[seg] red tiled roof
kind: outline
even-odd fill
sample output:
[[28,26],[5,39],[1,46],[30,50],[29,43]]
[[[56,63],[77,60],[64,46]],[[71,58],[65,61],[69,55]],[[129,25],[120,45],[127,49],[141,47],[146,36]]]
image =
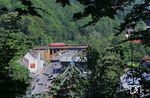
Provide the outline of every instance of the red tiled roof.
[[141,40],[131,40],[128,42],[132,42],[139,43],[143,41]]

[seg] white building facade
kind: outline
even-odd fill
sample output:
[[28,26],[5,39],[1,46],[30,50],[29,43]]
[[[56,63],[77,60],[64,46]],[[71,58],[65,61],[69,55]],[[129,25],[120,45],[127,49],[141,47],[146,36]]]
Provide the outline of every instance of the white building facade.
[[22,66],[23,65],[27,67],[28,67],[29,71],[32,73],[34,73],[38,71],[42,70],[44,62],[44,61],[41,57],[41,56],[40,52],[31,51],[29,52],[22,58],[20,62]]

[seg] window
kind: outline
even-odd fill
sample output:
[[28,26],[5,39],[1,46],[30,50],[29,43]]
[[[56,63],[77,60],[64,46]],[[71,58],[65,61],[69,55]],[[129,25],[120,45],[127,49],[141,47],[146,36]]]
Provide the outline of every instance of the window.
[[30,68],[35,68],[35,63],[30,63]]

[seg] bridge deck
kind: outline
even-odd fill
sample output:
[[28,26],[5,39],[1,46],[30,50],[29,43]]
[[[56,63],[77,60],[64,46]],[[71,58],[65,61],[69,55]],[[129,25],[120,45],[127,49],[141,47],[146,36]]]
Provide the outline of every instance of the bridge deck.
[[39,50],[52,49],[52,50],[55,49],[85,49],[89,47],[86,45],[65,45],[67,46],[58,47],[54,47],[44,46],[40,46],[33,49],[35,50]]

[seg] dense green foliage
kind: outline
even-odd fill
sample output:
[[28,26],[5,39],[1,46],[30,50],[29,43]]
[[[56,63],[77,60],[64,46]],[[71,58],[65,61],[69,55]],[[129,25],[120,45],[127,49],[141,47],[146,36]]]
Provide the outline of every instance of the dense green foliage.
[[[26,89],[25,89],[29,83],[29,73],[28,69],[18,64],[17,63],[16,61],[18,60],[20,56],[24,54],[25,50],[26,50],[28,45],[26,45],[30,42],[27,37],[23,32],[21,32],[22,25],[20,21],[19,17],[17,17],[17,13],[12,13],[14,12],[10,13],[4,14],[0,16],[0,24],[1,22],[0,29],[0,38],[1,36],[0,43],[0,51],[1,49],[0,58],[0,78],[1,76],[0,89],[1,93],[0,94],[1,97],[15,97],[18,93],[18,95],[23,94],[26,92]],[[8,94],[9,92],[9,96]]]
[[87,78],[86,74],[84,74],[77,68],[75,64],[72,64],[68,66],[64,72],[54,79],[52,88],[51,89],[49,93],[55,96],[53,97],[56,98],[66,98],[78,96],[78,97],[83,96],[81,97],[86,97],[87,95],[88,90],[88,86],[89,82],[88,81],[88,76]]
[[[23,23],[25,26],[26,27],[22,30],[29,35],[29,37],[33,38],[37,45],[38,44],[48,44],[49,42],[56,41],[63,41],[72,43],[82,43],[84,44],[88,42],[82,39],[88,39],[84,37],[87,37],[85,36],[92,32],[97,32],[102,34],[102,35],[107,37],[115,31],[114,27],[117,26],[117,22],[114,21],[106,17],[107,18],[102,18],[98,24],[96,26],[92,27],[91,26],[86,28],[80,29],[79,31],[79,26],[80,28],[83,24],[87,23],[88,20],[91,20],[91,17],[89,17],[80,21],[72,21],[72,17],[74,12],[76,12],[80,10],[82,10],[83,6],[79,5],[79,3],[75,2],[71,5],[73,6],[66,6],[66,8],[64,8],[58,4],[55,3],[55,1],[33,1],[34,5],[37,7],[39,7],[45,9],[49,14],[46,13],[40,10],[37,11],[43,16],[42,19],[36,16],[24,16],[23,18],[24,22]],[[5,3],[6,2],[10,4],[11,6],[12,2],[8,2],[7,0],[6,1],[1,1],[4,5],[2,6],[6,6],[9,4],[5,5]],[[20,6],[18,5],[15,2],[15,6]],[[7,8],[12,7],[10,6]],[[57,5],[57,9],[56,7]],[[109,23],[106,23],[107,22]]]
[[[118,32],[119,34],[123,32],[122,31],[126,30],[128,26],[129,27],[132,28],[134,31],[132,31],[132,35],[130,36],[128,40],[131,40],[138,39],[142,40],[142,43],[148,46],[150,45],[149,41],[148,40],[150,37],[149,30],[145,29],[146,30],[142,30],[139,32],[140,31],[135,31],[136,27],[135,29],[135,25],[137,25],[140,20],[144,20],[144,21],[150,18],[150,11],[149,6],[150,8],[149,1],[150,0],[108,0],[110,1],[106,0],[101,1],[99,0],[73,0],[81,3],[79,4],[85,5],[85,6],[84,10],[80,10],[79,12],[75,13],[74,14],[73,19],[78,20],[83,18],[84,17],[92,16],[92,20],[88,22],[88,23],[83,26],[84,27],[91,25],[95,25],[102,17],[107,16],[113,19],[116,18],[115,16],[117,13],[117,19],[121,19],[120,27],[118,28],[120,32]],[[56,0],[56,1],[61,3],[64,6],[72,4],[70,0]]]

